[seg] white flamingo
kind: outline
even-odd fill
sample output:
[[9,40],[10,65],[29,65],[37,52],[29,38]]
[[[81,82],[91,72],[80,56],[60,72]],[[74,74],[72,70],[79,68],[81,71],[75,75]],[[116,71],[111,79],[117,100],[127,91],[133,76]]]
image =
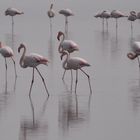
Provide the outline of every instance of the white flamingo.
[[127,57],[132,60],[135,60],[133,59],[137,58],[139,66],[140,68],[140,62],[139,58],[140,52],[140,42],[136,41],[132,44],[132,51],[127,54]]
[[23,12],[18,10],[15,8],[8,8],[5,12],[6,17],[8,15],[12,17],[12,48],[14,45],[13,46],[14,41],[14,17],[13,19],[14,16],[24,14]]
[[32,67],[33,69],[32,78],[29,94],[30,97],[31,93],[32,86],[34,82],[34,69],[36,69],[41,78],[44,85],[47,93],[49,97],[49,93],[44,79],[37,67],[38,65],[42,64],[46,65],[48,64],[48,60],[44,57],[40,55],[35,53],[31,53],[31,54],[27,56],[25,55],[26,51],[26,48],[24,44],[20,44],[19,49],[18,47],[18,51],[19,53],[21,49],[23,49],[23,53],[20,59],[20,66],[23,68]]
[[64,50],[62,54],[61,55],[61,59],[63,59],[63,56],[66,55],[66,58],[63,63],[63,68],[67,70],[76,70],[76,75],[75,88],[75,92],[76,94],[76,90],[78,81],[78,70],[81,70],[82,72],[83,73],[87,76],[89,84],[90,89],[90,93],[92,93],[92,91],[90,81],[90,76],[81,68],[83,67],[90,66],[90,65],[85,59],[78,57],[71,57],[70,59],[70,56],[68,52],[69,51]]
[[6,74],[7,76],[7,60],[5,59],[10,58],[11,58],[13,62],[14,65],[15,75],[17,78],[16,66],[14,58],[13,59],[14,54],[12,49],[8,46],[1,45],[3,44],[0,42],[0,52],[2,56],[3,56],[5,60]]
[[111,17],[116,19],[116,30],[118,27],[118,18],[125,17],[129,17],[118,10],[113,10],[111,13]]
[[[57,37],[57,38],[60,42],[60,38],[62,35],[62,39],[59,45],[58,49],[59,53],[63,53],[64,50],[69,51],[67,52],[71,53],[75,51],[78,51],[79,49],[79,47],[74,41],[70,40],[66,40],[65,38],[65,34],[63,32],[59,31]],[[66,69],[65,68],[62,78],[64,81],[64,77],[65,75]],[[72,75],[72,70],[71,72],[71,77]]]
[[74,15],[72,11],[69,9],[63,9],[59,11],[59,14],[61,14],[65,16],[65,32],[67,38],[68,35],[68,18],[69,16],[73,16]]

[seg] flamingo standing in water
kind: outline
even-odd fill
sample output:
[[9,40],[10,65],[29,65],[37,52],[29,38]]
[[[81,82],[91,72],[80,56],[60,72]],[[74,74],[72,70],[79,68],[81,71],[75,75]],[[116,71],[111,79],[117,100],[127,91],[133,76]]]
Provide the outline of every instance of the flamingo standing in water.
[[[69,51],[67,52],[71,53],[75,51],[78,51],[79,49],[79,47],[74,41],[70,40],[66,40],[65,38],[65,34],[63,32],[59,31],[57,37],[57,38],[60,42],[60,37],[62,36],[63,37],[59,45],[58,49],[59,53],[63,53],[64,50]],[[62,78],[62,80],[64,80],[64,76],[65,76],[66,69],[65,68]],[[71,71],[71,77],[72,75],[72,69]]]
[[42,64],[46,65],[48,64],[48,60],[44,57],[40,55],[35,53],[31,53],[31,54],[27,56],[25,55],[26,51],[26,48],[24,44],[20,44],[19,49],[18,47],[18,51],[20,54],[20,50],[23,49],[23,53],[20,59],[20,66],[23,68],[32,67],[33,69],[32,78],[29,94],[30,97],[31,93],[32,86],[34,82],[34,70],[36,69],[41,78],[44,85],[47,93],[49,97],[49,93],[44,79],[37,67],[38,65]]
[[59,14],[61,14],[65,16],[65,32],[67,38],[68,36],[68,18],[69,16],[73,16],[74,15],[72,11],[69,9],[63,9],[59,11]]
[[104,10],[104,11],[95,15],[94,17],[98,18],[98,17],[102,18],[103,22],[103,30],[104,28],[104,19],[106,19],[106,25],[108,30],[108,18],[112,17],[111,16],[110,12]]
[[116,19],[116,30],[118,27],[118,18],[125,17],[129,17],[127,16],[118,10],[113,10],[111,13],[111,17]]
[[90,93],[92,93],[92,91],[90,81],[90,76],[81,68],[83,67],[90,66],[90,65],[87,61],[82,58],[78,57],[71,57],[70,59],[70,56],[68,52],[69,51],[64,50],[62,54],[61,53],[61,58],[62,60],[64,55],[65,56],[66,54],[66,58],[63,63],[63,68],[67,70],[76,70],[76,75],[75,88],[75,92],[76,94],[76,90],[78,81],[78,70],[80,70],[87,76],[89,84],[90,89]]
[[23,12],[18,10],[15,8],[8,8],[5,12],[6,17],[8,15],[12,17],[12,48],[14,45],[14,16],[24,14]]
[[132,44],[132,51],[127,54],[127,57],[132,60],[135,60],[133,59],[137,58],[139,66],[140,68],[140,62],[139,58],[140,52],[140,42],[136,41]]
[[1,55],[5,58],[5,61],[6,73],[7,76],[7,58],[11,58],[13,62],[14,66],[15,73],[15,77],[17,77],[16,68],[16,66],[14,58],[13,59],[14,54],[12,49],[8,46],[3,46],[1,42],[0,43],[0,51]]
[[132,22],[136,20],[137,18],[136,12],[135,11],[131,11],[129,17],[128,15],[128,20],[131,21],[131,29],[131,33],[133,33],[133,23]]

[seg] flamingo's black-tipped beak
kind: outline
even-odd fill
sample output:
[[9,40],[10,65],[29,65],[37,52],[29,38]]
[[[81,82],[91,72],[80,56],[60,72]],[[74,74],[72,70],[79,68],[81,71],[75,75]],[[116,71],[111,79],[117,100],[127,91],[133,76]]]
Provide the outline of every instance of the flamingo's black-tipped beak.
[[57,38],[60,42],[60,36],[64,34],[63,32],[59,31],[57,37]]
[[18,49],[18,53],[20,53],[20,46]]
[[62,54],[60,57],[61,61],[62,60],[64,55]]

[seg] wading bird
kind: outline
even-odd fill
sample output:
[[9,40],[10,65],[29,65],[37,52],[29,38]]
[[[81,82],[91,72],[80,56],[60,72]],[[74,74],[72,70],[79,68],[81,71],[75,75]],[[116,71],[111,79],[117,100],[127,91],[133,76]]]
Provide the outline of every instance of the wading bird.
[[6,17],[8,15],[12,17],[12,48],[14,45],[14,17],[13,19],[14,16],[24,14],[23,12],[18,10],[15,8],[8,8],[5,12]]
[[106,19],[106,25],[108,30],[108,18],[112,17],[111,16],[110,12],[104,10],[104,11],[95,15],[94,17],[99,18],[97,17],[102,18],[103,22],[102,21],[103,27],[104,30],[104,19]]
[[65,16],[65,29],[66,39],[68,36],[68,18],[69,16],[73,16],[74,15],[72,11],[69,9],[63,9],[59,11],[59,14],[61,14]]
[[131,60],[135,60],[133,59],[137,58],[139,66],[140,68],[140,62],[139,58],[140,52],[140,42],[136,41],[132,44],[132,51],[127,54],[127,57],[131,59]]
[[13,59],[14,54],[12,49],[8,46],[1,45],[3,44],[0,42],[0,51],[1,55],[5,58],[5,62],[6,72],[6,76],[7,74],[7,59],[6,61],[7,58],[11,58],[13,62],[14,66],[15,73],[15,77],[17,77],[16,66],[14,58]]
[[111,17],[116,19],[116,30],[118,27],[118,18],[125,17],[129,17],[127,16],[118,10],[113,10],[111,13]]
[[26,52],[26,48],[24,44],[20,44],[19,49],[18,47],[18,51],[20,54],[20,50],[23,49],[23,53],[20,59],[20,66],[23,68],[32,67],[33,69],[32,78],[29,94],[30,97],[31,93],[32,86],[34,82],[34,69],[36,69],[36,70],[40,76],[45,87],[46,91],[49,97],[49,93],[44,79],[37,67],[38,65],[42,64],[46,65],[48,64],[48,60],[44,57],[38,54],[34,53],[32,53],[26,56],[25,54]]
[[[59,31],[57,37],[57,38],[60,42],[60,43],[58,49],[59,53],[63,53],[64,50],[69,51],[67,52],[71,53],[75,51],[78,51],[79,49],[79,47],[74,41],[70,40],[66,40],[65,38],[65,34],[63,32]],[[64,77],[65,75],[66,69],[65,68],[62,78],[64,81]],[[62,40],[60,41],[60,37],[62,36]]]
[[76,94],[76,90],[78,81],[78,70],[82,70],[80,71],[82,72],[87,76],[89,84],[90,89],[90,93],[92,93],[92,91],[90,81],[90,76],[81,68],[83,67],[90,66],[90,65],[87,61],[82,58],[78,57],[71,57],[70,59],[70,56],[68,52],[69,51],[65,51],[65,49],[61,55],[61,59],[63,59],[63,58],[66,54],[66,58],[63,63],[63,68],[67,70],[76,70],[76,75],[75,88],[75,92]]
[[133,30],[133,20],[134,22],[137,18],[136,12],[135,11],[131,11],[129,17],[128,15],[128,20],[131,21],[131,34]]

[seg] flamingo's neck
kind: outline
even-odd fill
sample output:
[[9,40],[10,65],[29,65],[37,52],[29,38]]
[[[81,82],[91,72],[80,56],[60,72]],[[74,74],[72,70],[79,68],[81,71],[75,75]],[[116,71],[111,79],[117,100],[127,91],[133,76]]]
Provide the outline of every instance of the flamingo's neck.
[[22,49],[23,47],[23,52],[21,58],[20,57],[20,62],[19,62],[21,67],[26,68],[26,66],[24,64],[24,59],[26,51],[26,47],[23,45],[18,49]]
[[62,44],[65,38],[65,36],[66,35],[62,34],[62,39],[59,45],[58,49],[59,53],[62,53],[63,51]]
[[69,59],[69,57],[70,57],[68,52],[66,52],[66,58],[63,63],[63,68],[67,70],[69,69],[67,65],[67,63]]

